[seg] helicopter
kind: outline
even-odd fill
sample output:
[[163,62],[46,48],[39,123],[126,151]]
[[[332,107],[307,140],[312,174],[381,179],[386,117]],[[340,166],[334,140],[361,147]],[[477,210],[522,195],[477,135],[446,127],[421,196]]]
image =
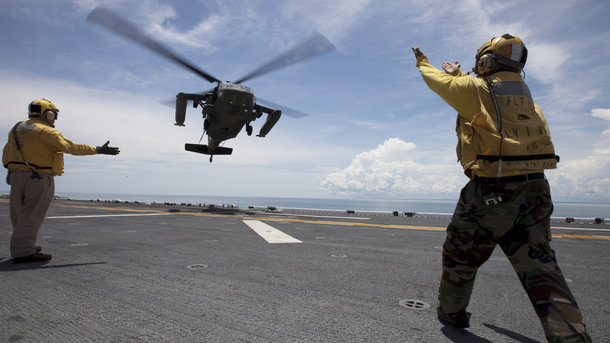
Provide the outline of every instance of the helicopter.
[[[257,137],[265,137],[281,117],[283,107],[286,115],[297,118],[306,116],[302,113],[270,102],[259,98],[258,102],[251,89],[241,83],[271,72],[332,51],[337,49],[328,39],[318,32],[314,32],[310,38],[290,49],[234,82],[222,81],[199,68],[141,31],[135,26],[113,11],[100,5],[89,13],[87,21],[97,24],[158,54],[192,72],[212,83],[216,83],[215,87],[202,93],[177,93],[175,103],[175,125],[184,126],[187,108],[191,102],[194,108],[200,107],[204,118],[203,129],[203,134],[208,136],[208,145],[185,143],[185,150],[192,152],[210,155],[210,163],[215,155],[232,155],[233,148],[221,146],[221,143],[238,135],[245,126],[248,137],[252,135],[254,129],[251,123],[264,114],[268,114],[265,121],[260,130]],[[271,107],[263,106],[259,102],[266,103]]]

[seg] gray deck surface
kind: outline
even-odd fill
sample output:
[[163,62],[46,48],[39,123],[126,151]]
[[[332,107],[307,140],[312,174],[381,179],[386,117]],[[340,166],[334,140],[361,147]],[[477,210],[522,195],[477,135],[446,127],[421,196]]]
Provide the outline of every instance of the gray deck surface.
[[[375,213],[292,210],[267,211],[263,209],[206,211],[196,207],[54,200],[37,241],[54,258],[48,263],[14,265],[9,256],[8,244],[12,229],[8,212],[8,199],[0,199],[0,342],[521,342],[545,342],[544,335],[538,320],[514,272],[499,248],[479,272],[469,310],[472,314],[471,329],[459,330],[443,327],[436,317],[436,298],[441,269],[441,252],[449,217]],[[594,342],[608,342],[610,335],[610,262],[610,225],[585,222],[565,223],[554,221],[555,234],[552,244],[561,267],[582,310]],[[243,221],[263,222],[303,243],[269,243]],[[413,300],[421,309],[402,306],[405,300]]]

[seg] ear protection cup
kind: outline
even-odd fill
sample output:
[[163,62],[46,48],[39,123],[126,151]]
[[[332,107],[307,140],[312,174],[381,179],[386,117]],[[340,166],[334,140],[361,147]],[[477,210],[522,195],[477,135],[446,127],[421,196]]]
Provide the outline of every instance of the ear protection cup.
[[50,122],[57,119],[57,115],[52,111],[50,110],[48,110],[44,112],[44,117],[46,121]]
[[491,74],[497,70],[498,68],[498,63],[496,59],[490,54],[486,54],[482,56],[481,56],[477,62],[476,63],[476,68],[475,73],[482,76]]

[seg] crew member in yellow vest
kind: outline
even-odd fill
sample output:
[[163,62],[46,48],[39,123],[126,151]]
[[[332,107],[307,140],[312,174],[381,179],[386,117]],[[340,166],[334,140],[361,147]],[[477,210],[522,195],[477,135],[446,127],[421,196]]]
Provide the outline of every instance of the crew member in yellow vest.
[[470,313],[466,311],[478,269],[491,255],[496,245],[500,246],[513,266],[540,320],[548,340],[555,342],[591,342],[581,312],[556,262],[555,253],[550,246],[550,218],[553,207],[548,183],[543,170],[555,168],[559,159],[555,154],[547,122],[541,110],[535,102],[521,75],[527,59],[527,50],[520,38],[506,34],[494,38],[482,45],[475,57],[475,77],[463,73],[446,61],[443,65],[446,73],[430,65],[427,58],[416,45],[413,49],[419,70],[427,86],[458,112],[456,130],[458,138],[457,157],[470,180],[462,191],[451,222],[447,229],[447,235],[443,248],[443,270],[439,290],[438,318],[442,323],[459,328],[469,327]]
[[38,233],[54,194],[54,176],[63,175],[63,153],[75,155],[88,155],[103,154],[116,155],[120,152],[118,148],[108,146],[109,142],[101,146],[95,147],[83,144],[76,144],[66,138],[54,128],[54,124],[58,117],[59,110],[51,101],[44,99],[38,99],[31,102],[28,107],[29,120],[17,123],[9,133],[7,143],[3,150],[3,166],[8,169],[7,182],[11,185],[10,198],[10,213],[13,229],[10,245],[11,254],[14,263],[22,263],[46,261],[50,260],[52,256],[41,252],[41,247],[35,243]]

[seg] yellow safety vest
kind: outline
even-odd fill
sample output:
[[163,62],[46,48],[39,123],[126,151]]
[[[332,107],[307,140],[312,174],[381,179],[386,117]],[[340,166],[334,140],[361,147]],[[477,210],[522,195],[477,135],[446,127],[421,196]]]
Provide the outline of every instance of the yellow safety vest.
[[[556,168],[558,160],[551,140],[549,127],[541,110],[533,101],[529,89],[519,74],[508,72],[499,72],[491,75],[486,79],[477,78],[475,81],[482,110],[469,122],[458,116],[457,130],[458,136],[458,146],[457,150],[458,158],[468,176],[472,176],[472,171],[477,170],[484,174],[501,176],[503,170],[539,170]],[[489,82],[493,85],[493,95],[490,91]]]

